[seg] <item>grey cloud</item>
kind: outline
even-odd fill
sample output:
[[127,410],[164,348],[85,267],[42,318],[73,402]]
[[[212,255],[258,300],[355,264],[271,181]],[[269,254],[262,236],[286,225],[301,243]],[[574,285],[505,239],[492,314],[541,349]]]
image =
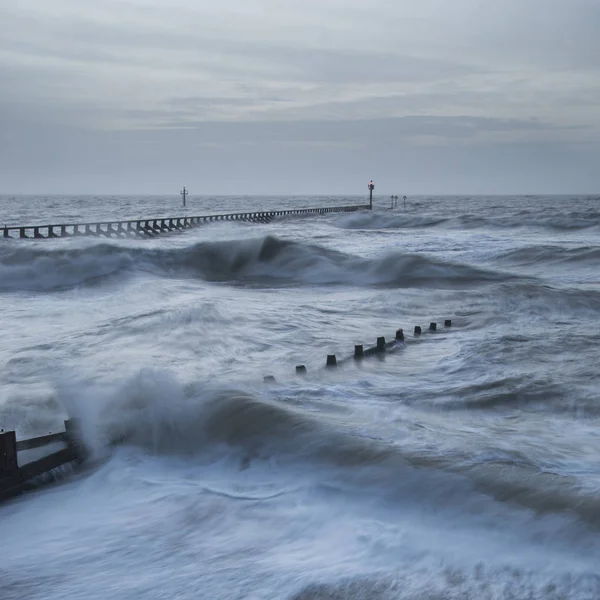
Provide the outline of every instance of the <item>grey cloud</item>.
[[391,185],[430,191],[524,191],[546,182],[553,189],[589,189],[600,185],[597,163],[600,156],[600,112],[597,101],[600,90],[600,5],[593,0],[504,0],[494,3],[477,0],[371,0],[308,0],[302,3],[282,3],[275,0],[228,0],[223,5],[199,0],[175,0],[165,3],[96,0],[93,4],[69,0],[28,0],[26,11],[22,3],[0,4],[0,188],[18,191],[25,181],[30,189],[97,191],[169,191],[173,182],[212,187],[210,192],[296,192],[351,190],[377,174]]

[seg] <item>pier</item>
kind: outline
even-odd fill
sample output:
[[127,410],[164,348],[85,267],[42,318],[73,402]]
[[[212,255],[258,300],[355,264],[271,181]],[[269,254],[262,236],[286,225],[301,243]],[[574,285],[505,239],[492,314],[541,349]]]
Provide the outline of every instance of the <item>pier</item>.
[[109,238],[114,237],[136,237],[147,238],[170,232],[194,228],[211,222],[224,221],[241,221],[259,223],[269,223],[279,217],[295,215],[320,215],[339,212],[350,212],[372,209],[372,204],[360,205],[336,206],[281,210],[206,215],[113,221],[104,221],[85,223],[71,223],[24,226],[5,226],[1,229],[3,238],[14,239],[38,239],[61,238],[84,236],[92,236]]

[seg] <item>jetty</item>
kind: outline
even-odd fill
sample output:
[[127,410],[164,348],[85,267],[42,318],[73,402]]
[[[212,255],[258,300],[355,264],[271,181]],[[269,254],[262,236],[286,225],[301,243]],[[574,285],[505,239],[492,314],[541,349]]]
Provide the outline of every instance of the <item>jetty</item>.
[[114,237],[138,237],[147,238],[166,233],[188,229],[200,226],[208,223],[222,221],[241,221],[259,223],[269,223],[279,217],[298,215],[322,215],[330,213],[349,212],[372,209],[372,191],[370,204],[302,208],[296,209],[201,215],[115,221],[103,221],[84,223],[65,223],[41,225],[15,226],[5,226],[1,229],[3,238],[14,239],[39,239],[62,238],[82,236],[92,236],[109,238]]

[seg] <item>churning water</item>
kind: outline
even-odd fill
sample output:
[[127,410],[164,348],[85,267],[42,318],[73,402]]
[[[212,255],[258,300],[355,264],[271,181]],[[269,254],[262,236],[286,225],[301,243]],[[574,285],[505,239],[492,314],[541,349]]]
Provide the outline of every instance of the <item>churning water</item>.
[[[600,199],[592,197],[420,197],[392,211],[382,199],[372,211],[281,219],[268,224],[222,222],[153,239],[0,240],[0,428],[16,430],[19,438],[60,430],[65,417],[78,417],[94,460],[86,471],[0,506],[0,595],[1,599],[145,599],[174,598],[323,600],[328,599],[600,599],[600,384],[598,372],[600,337]],[[0,199],[0,225],[23,225],[185,214],[173,198],[94,197],[80,198],[4,197]],[[186,214],[360,203],[363,198],[191,198]],[[377,336],[392,337],[399,326],[408,334],[406,346],[384,356],[324,371],[325,355],[352,356],[355,343],[373,345]],[[452,319],[452,328],[413,339],[412,327]],[[307,365],[308,377],[296,377],[297,364]],[[264,384],[264,375],[275,375],[275,384]]]

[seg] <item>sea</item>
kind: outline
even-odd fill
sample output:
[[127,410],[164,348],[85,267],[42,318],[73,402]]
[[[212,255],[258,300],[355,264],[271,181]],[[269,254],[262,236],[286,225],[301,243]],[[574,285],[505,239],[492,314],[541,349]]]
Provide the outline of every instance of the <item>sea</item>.
[[[63,430],[65,418],[77,420],[89,457],[86,465],[59,468],[50,483],[0,505],[0,600],[131,600],[186,599],[385,600],[600,599],[600,196],[414,196],[393,205],[388,196],[375,195],[373,211],[281,217],[269,223],[217,222],[148,239],[77,238],[42,240],[0,239],[0,429],[15,430],[19,439]],[[364,196],[188,197],[186,209],[176,195],[170,196],[0,196],[0,227],[363,204]],[[406,339],[385,352],[354,361],[355,344],[373,347],[380,336],[391,342],[400,327]],[[337,356],[338,368],[325,368],[328,354]]]

